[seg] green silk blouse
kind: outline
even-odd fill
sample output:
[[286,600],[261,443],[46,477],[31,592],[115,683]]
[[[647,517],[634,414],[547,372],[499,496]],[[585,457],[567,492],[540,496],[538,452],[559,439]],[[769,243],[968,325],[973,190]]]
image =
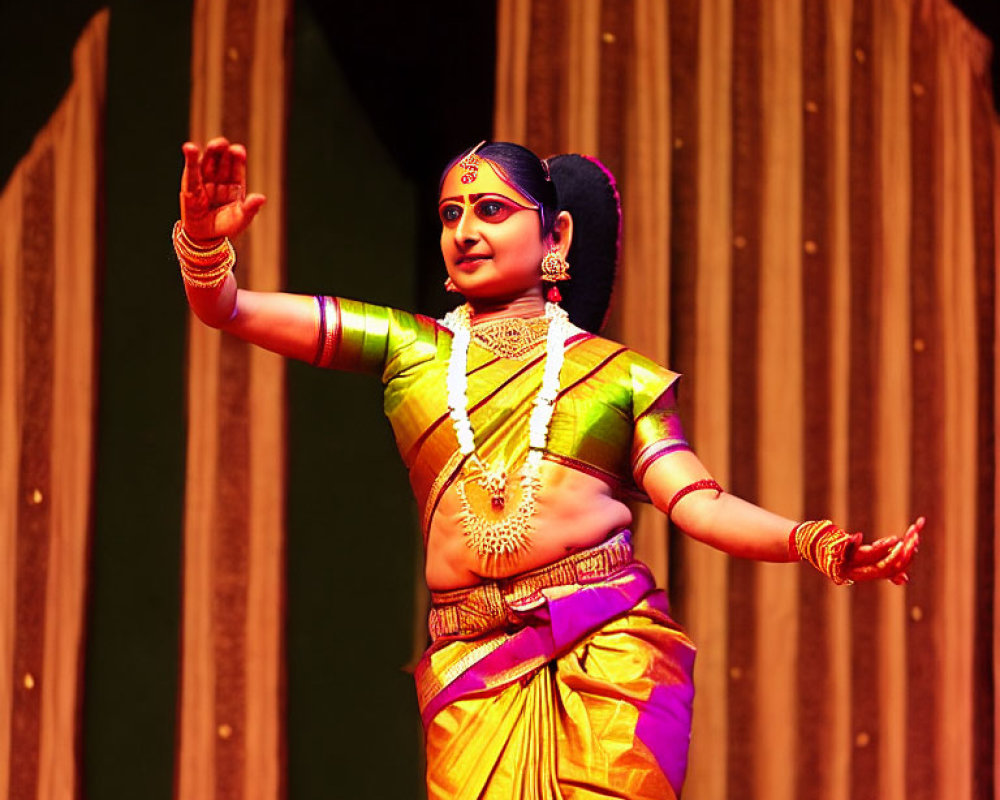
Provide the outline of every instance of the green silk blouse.
[[[425,537],[440,496],[461,471],[463,461],[447,404],[446,376],[453,334],[432,318],[357,301],[326,297],[319,299],[322,331],[315,363],[325,367],[380,375],[384,386],[384,406],[421,512]],[[619,344],[581,331],[567,341],[559,393],[551,420],[544,458],[602,478],[619,496],[648,500],[641,489],[644,472],[655,459],[673,450],[688,448],[677,414],[675,388],[679,375]],[[493,465],[502,460],[511,475],[528,454],[528,420],[541,383],[545,359],[544,351],[516,359],[500,358],[472,341],[468,356],[468,411],[479,457]]]

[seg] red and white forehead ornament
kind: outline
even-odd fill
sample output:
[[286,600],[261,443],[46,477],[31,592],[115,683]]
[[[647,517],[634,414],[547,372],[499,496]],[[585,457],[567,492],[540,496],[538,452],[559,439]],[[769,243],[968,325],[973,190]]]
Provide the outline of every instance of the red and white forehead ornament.
[[460,179],[463,184],[469,184],[476,180],[482,159],[472,151],[457,164],[464,171]]

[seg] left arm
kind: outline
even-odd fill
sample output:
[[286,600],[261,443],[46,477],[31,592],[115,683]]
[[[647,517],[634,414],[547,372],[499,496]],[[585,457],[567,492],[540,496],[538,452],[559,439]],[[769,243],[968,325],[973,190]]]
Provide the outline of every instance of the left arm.
[[[734,556],[766,561],[783,562],[798,560],[799,556],[790,537],[797,525],[795,521],[773,513],[730,494],[712,489],[700,489],[680,496],[670,513],[670,519],[688,535]],[[886,537],[869,544],[848,547],[842,573],[844,579],[854,581],[887,578],[896,583],[906,583],[906,570],[916,550],[924,520],[920,517],[903,535]],[[648,467],[643,478],[643,488],[657,508],[666,513],[676,495],[692,483],[712,477],[695,454],[689,450],[676,450],[659,458]]]
[[[789,534],[797,522],[761,508],[726,492],[719,493],[709,488],[688,493],[678,500],[670,513],[670,519],[690,537],[737,557],[776,562],[791,561],[788,545]],[[646,471],[643,488],[657,508],[666,513],[676,494],[694,482],[712,477],[697,456],[691,450],[678,450],[660,457]]]

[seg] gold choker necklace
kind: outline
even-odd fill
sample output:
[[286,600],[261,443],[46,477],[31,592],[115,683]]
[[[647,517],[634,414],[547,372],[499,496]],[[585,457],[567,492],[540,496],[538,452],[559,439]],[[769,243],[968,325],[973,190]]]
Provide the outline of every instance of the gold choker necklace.
[[471,331],[473,340],[480,346],[501,358],[519,359],[524,357],[545,340],[548,329],[548,319],[545,315],[528,319],[517,317],[508,317],[485,321],[474,325]]

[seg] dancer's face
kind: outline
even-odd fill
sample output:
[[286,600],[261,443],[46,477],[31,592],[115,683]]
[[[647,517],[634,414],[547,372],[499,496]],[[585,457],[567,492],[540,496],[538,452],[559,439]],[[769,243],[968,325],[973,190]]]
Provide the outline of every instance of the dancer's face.
[[469,299],[511,300],[530,292],[541,292],[540,266],[546,247],[541,232],[540,214],[536,205],[503,180],[489,161],[478,159],[477,169],[469,170],[462,161],[451,169],[443,181],[439,203],[439,215],[442,223],[441,249],[447,271],[459,291]]

